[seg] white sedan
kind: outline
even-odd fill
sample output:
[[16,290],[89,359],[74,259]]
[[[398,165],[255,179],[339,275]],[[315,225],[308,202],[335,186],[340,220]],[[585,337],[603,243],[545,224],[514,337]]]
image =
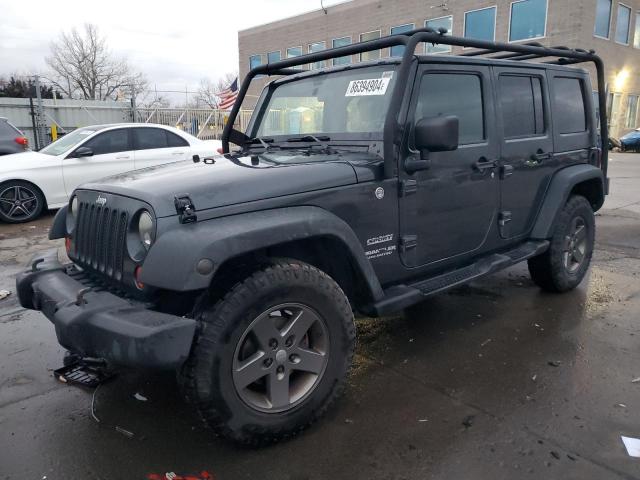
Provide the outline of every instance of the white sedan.
[[204,141],[175,128],[152,124],[113,124],[79,128],[37,152],[29,151],[0,157],[0,220],[9,223],[20,223],[35,219],[45,208],[54,209],[64,206],[74,189],[81,184],[108,176],[161,164],[191,159],[193,155],[208,156],[216,154],[221,145],[221,141],[213,140]]

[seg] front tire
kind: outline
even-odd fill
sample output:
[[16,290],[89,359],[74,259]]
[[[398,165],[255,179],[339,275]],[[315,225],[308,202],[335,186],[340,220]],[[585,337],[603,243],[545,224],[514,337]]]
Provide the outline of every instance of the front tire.
[[295,435],[323,414],[343,390],[346,376],[350,367],[355,345],[355,329],[352,312],[347,298],[336,282],[323,272],[312,266],[295,260],[279,260],[256,272],[236,285],[217,303],[206,306],[196,313],[199,329],[191,354],[182,371],[182,384],[188,399],[195,405],[205,422],[219,434],[242,444],[255,446],[279,441]]
[[37,218],[45,207],[45,200],[40,190],[30,183],[22,181],[9,181],[0,184],[0,221],[7,223],[23,223],[31,221]]
[[575,288],[583,279],[589,267],[593,252],[595,235],[595,223],[593,209],[585,197],[574,195],[569,198],[556,220],[555,230],[548,250],[542,254],[528,260],[529,271],[534,282],[544,290],[552,292],[565,292]]

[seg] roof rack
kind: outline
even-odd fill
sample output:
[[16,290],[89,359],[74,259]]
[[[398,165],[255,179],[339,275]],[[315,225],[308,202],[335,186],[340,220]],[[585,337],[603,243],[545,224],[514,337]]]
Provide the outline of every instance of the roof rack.
[[476,57],[480,56],[490,59],[501,59],[513,61],[540,60],[545,64],[560,65],[569,65],[588,62],[595,64],[598,88],[598,105],[600,129],[601,167],[606,179],[608,166],[608,128],[606,114],[606,92],[603,60],[592,50],[573,49],[563,46],[546,47],[537,42],[519,43],[515,44],[485,41],[447,35],[446,28],[433,29],[426,27],[404,33],[307,54],[257,66],[249,71],[242,84],[236,100],[222,134],[223,152],[228,153],[230,143],[241,145],[245,144],[249,137],[233,128],[236,119],[251,82],[258,75],[274,76],[291,75],[302,71],[293,67],[394,46],[405,46],[383,131],[385,165],[384,166],[385,178],[392,178],[395,174],[396,164],[393,162],[401,136],[395,134],[403,129],[398,120],[402,100],[405,93],[404,86],[408,80],[416,46],[421,43],[426,43],[466,47],[478,49],[461,53],[462,57]]

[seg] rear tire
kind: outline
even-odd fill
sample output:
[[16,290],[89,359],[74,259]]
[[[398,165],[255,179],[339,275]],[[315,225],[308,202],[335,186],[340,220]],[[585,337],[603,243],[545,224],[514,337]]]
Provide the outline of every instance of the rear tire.
[[276,442],[294,436],[322,415],[342,392],[346,376],[350,367],[355,345],[355,329],[352,312],[347,298],[336,282],[323,272],[312,266],[295,260],[277,260],[235,285],[218,303],[205,305],[194,315],[200,326],[191,353],[180,374],[182,387],[187,398],[197,409],[204,421],[220,435],[242,444],[254,446]]
[[586,198],[575,194],[569,198],[558,216],[549,249],[542,254],[528,260],[529,271],[534,282],[544,290],[552,292],[566,292],[578,286],[583,279],[589,267],[593,252],[595,233],[595,223],[593,210]]

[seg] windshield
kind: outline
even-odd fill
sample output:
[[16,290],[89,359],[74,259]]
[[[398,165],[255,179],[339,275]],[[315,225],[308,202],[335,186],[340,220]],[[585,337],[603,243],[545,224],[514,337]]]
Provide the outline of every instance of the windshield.
[[62,154],[71,149],[94,133],[100,129],[96,128],[90,128],[83,128],[75,130],[54,142],[39,151],[41,153],[54,156]]
[[367,134],[367,138],[380,137],[394,84],[395,65],[380,65],[376,66],[353,69],[310,77],[281,84],[272,89],[267,95],[254,126],[252,137],[290,136],[294,135]]

